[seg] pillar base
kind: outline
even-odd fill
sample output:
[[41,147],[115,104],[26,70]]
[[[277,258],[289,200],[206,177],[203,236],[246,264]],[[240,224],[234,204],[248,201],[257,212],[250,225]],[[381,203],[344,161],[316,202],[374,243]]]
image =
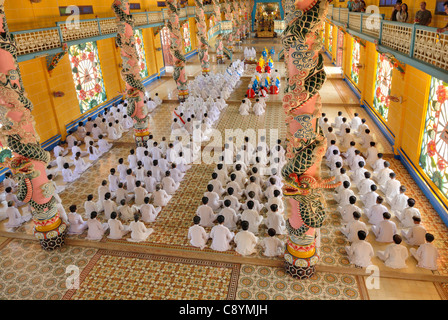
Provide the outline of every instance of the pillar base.
[[33,232],[36,238],[39,239],[41,245],[44,250],[48,251],[52,251],[65,245],[65,239],[67,232],[67,225],[63,222],[55,229],[50,231],[44,232],[38,231],[34,228]]
[[318,255],[316,254],[309,258],[298,258],[289,253],[287,248],[284,255],[285,261],[285,269],[288,274],[294,278],[301,280],[308,279],[314,275],[315,271],[315,267],[319,259]]

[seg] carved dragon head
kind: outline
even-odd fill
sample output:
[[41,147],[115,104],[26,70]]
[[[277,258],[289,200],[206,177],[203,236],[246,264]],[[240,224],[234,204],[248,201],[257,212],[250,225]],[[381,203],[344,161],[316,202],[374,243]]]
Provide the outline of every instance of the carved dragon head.
[[291,173],[286,181],[285,179],[285,184],[283,188],[283,194],[286,196],[292,196],[292,197],[297,195],[306,196],[320,189],[329,189],[338,187],[342,182],[335,183],[331,183],[336,177],[332,177],[327,179],[318,180],[314,177],[309,175],[301,175],[300,177],[295,173]]

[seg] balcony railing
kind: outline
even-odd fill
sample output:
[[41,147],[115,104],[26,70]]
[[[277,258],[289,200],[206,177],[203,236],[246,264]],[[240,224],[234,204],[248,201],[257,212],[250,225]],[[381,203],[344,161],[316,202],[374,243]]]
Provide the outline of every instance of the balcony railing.
[[[349,12],[347,8],[335,8],[330,4],[327,14],[327,19],[334,24],[341,26],[350,33],[367,40],[376,43],[380,46],[380,50],[390,51],[393,55],[400,55],[403,62],[411,64],[424,71],[439,78],[448,79],[448,37],[448,33],[437,33],[437,29],[435,28],[406,23],[396,22],[384,20],[384,15],[378,15],[374,16],[370,13],[363,13]],[[400,60],[400,56],[396,57]]]
[[[98,18],[94,19],[80,20],[78,25],[73,23],[61,22],[56,22],[56,27],[49,28],[19,31],[13,33],[17,43],[18,57],[19,62],[35,58],[37,56],[57,53],[62,51],[63,44],[67,43],[68,45],[85,42],[98,40],[116,36],[117,28],[115,16],[108,18]],[[142,29],[164,25],[167,18],[168,20],[168,8],[161,11],[156,11],[137,13],[133,14],[135,27]],[[190,17],[195,17],[196,13],[195,6],[180,8],[180,19],[184,20]],[[213,13],[213,5],[206,5],[204,8],[205,13]],[[224,32],[232,32],[231,23],[229,31],[227,24]]]

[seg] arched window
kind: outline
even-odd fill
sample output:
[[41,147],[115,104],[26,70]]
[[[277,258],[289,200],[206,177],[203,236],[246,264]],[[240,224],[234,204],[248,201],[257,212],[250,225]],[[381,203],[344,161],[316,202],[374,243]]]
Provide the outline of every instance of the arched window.
[[139,60],[140,71],[140,75],[142,79],[148,77],[148,73],[146,61],[145,51],[142,33],[140,29],[136,29],[134,35],[136,42],[136,48]]
[[329,53],[332,57],[333,55],[332,51],[333,45],[333,27],[330,23],[329,25],[329,29],[328,42]]
[[189,23],[187,22],[182,26],[183,30],[184,44],[185,49],[185,53],[187,53],[191,51],[192,50],[190,36]]
[[359,70],[358,65],[360,61],[360,46],[359,42],[352,38],[352,45],[353,43],[352,50],[351,71],[351,80],[352,80],[354,84],[358,85],[359,83]]
[[97,47],[95,42],[88,42],[81,44],[70,46],[68,50],[72,73],[81,111],[83,113],[106,101],[107,99],[98,53]]
[[377,68],[376,77],[373,106],[386,121],[388,118],[388,113],[390,102],[388,96],[390,95],[392,79],[393,64],[382,54],[378,54]]
[[448,190],[448,172],[447,168],[448,164],[448,83],[442,81],[436,78],[432,77],[431,82],[427,110],[425,126],[423,135],[420,159],[420,166],[426,174],[431,180],[442,192],[446,197]]

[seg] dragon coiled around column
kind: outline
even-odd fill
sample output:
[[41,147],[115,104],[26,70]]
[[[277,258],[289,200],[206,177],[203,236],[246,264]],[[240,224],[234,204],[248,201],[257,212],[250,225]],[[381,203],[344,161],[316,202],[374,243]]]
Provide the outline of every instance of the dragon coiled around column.
[[328,0],[285,0],[286,22],[287,26],[282,35],[282,43],[284,48],[287,82],[284,89],[283,108],[286,115],[288,145],[286,155],[288,161],[282,169],[282,176],[285,183],[283,189],[284,196],[289,199],[291,210],[287,218],[287,229],[289,237],[285,254],[285,265],[288,273],[294,277],[302,279],[310,277],[314,272],[318,259],[315,246],[316,229],[320,228],[323,224],[326,216],[325,207],[325,200],[322,193],[322,189],[336,188],[339,184],[332,183],[334,178],[320,180],[320,166],[327,147],[327,142],[318,123],[318,119],[321,115],[322,104],[319,92],[327,78],[324,69],[323,57],[319,52],[322,46],[322,40],[319,34],[319,30],[322,26],[328,5]]
[[146,105],[144,104],[145,88],[142,82],[140,74],[140,67],[138,55],[135,42],[133,17],[129,12],[129,0],[117,0],[111,5],[117,19],[117,29],[116,44],[121,50],[122,64],[121,75],[126,84],[126,98],[128,102],[127,111],[127,115],[131,117],[134,121],[134,134],[137,145],[146,145],[149,135],[149,116]]
[[[213,7],[214,11],[214,16],[215,24],[217,24],[222,21],[221,20],[221,10],[219,0],[212,0]],[[216,50],[217,60],[218,62],[222,62],[223,56],[223,43],[221,35],[219,35],[216,40]]]
[[173,57],[174,63],[174,68],[173,77],[177,85],[178,93],[178,97],[180,101],[184,101],[188,96],[187,78],[185,70],[186,60],[183,54],[181,54],[182,42],[182,38],[180,30],[179,10],[176,4],[176,0],[166,0],[169,10],[169,19],[167,23],[167,26],[170,32],[171,42],[170,51]]
[[35,123],[32,114],[33,104],[26,96],[17,59],[17,49],[14,37],[9,31],[6,21],[4,6],[4,0],[0,0],[0,69],[5,71],[0,72],[0,122],[2,126],[0,130],[0,138],[1,146],[5,148],[0,152],[0,161],[3,166],[10,168],[18,184],[17,196],[18,200],[29,204],[35,225],[34,234],[40,241],[43,249],[52,250],[63,245],[66,232],[66,226],[60,218],[56,206],[57,202],[53,195],[55,191],[52,183],[46,177],[46,167],[50,160],[50,154],[41,147],[39,142],[40,138],[35,130]]
[[206,26],[204,8],[202,0],[195,0],[196,8],[196,16],[195,18],[198,31],[198,35],[199,45],[198,44],[199,57],[201,64],[202,74],[208,74],[210,70],[209,55],[208,50],[209,44],[206,38],[207,33],[206,32]]

